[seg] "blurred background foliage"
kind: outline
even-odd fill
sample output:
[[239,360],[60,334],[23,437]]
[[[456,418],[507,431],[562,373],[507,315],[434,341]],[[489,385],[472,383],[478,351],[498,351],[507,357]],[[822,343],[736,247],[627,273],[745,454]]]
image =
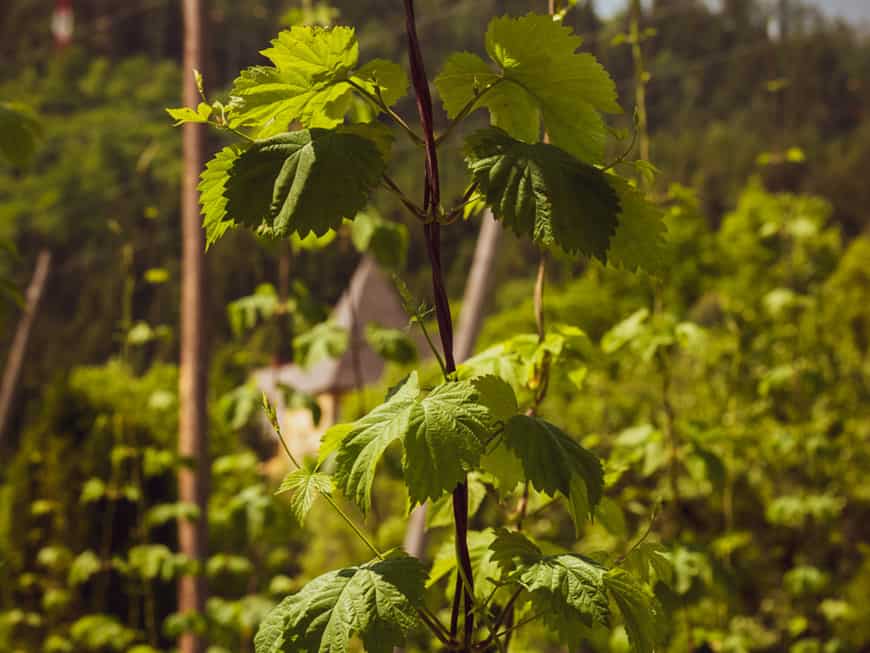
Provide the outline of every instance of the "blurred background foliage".
[[[772,6],[755,0],[726,0],[715,7],[691,0],[656,1],[645,11],[648,106],[654,193],[667,211],[671,261],[659,281],[555,256],[545,306],[547,321],[583,328],[593,344],[581,379],[555,379],[544,410],[607,461],[608,494],[596,521],[575,542],[570,518],[544,497],[536,497],[537,535],[577,551],[613,553],[651,528],[648,541],[664,543],[673,573],[655,586],[673,614],[669,651],[865,652],[870,646],[870,560],[865,529],[870,513],[870,185],[870,38],[861,27],[830,19],[794,0],[788,4],[788,32]],[[186,628],[208,633],[213,653],[249,650],[259,619],[278,599],[329,567],[361,560],[366,554],[333,514],[318,505],[305,530],[294,522],[265,461],[276,452],[255,411],[258,398],[246,384],[251,370],[275,359],[290,340],[323,322],[359,262],[362,234],[343,233],[322,249],[258,242],[246,232],[231,233],[209,252],[212,483],[208,574],[212,596],[205,616],[174,615],[174,579],[194,563],[175,553],[175,519],[196,509],[175,501],[176,446],[180,139],[162,108],[179,105],[181,28],[177,2],[77,2],[74,44],[55,48],[45,1],[11,0],[0,6],[0,102],[26,104],[39,118],[38,144],[28,165],[0,162],[1,277],[25,288],[39,250],[52,251],[53,269],[34,330],[0,467],[0,649],[12,651],[163,651]],[[207,85],[216,97],[280,28],[304,19],[357,25],[364,54],[403,60],[402,19],[393,3],[370,0],[333,3],[210,1]],[[544,4],[512,0],[419,1],[423,52],[433,73],[449,51],[482,49],[482,30],[492,15],[546,10]],[[535,329],[532,306],[534,250],[505,233],[496,259],[496,286],[478,350]],[[630,139],[634,72],[629,49],[616,37],[627,28],[625,13],[602,15],[587,1],[564,16],[617,81],[627,114],[613,124]],[[400,545],[405,530],[398,461],[388,459],[368,524],[383,547]],[[444,232],[450,297],[461,298],[479,226],[474,218]],[[428,297],[421,231],[408,224],[406,256],[391,261],[416,297]],[[403,376],[410,354],[389,363],[382,385],[347,395],[340,410],[349,417]],[[398,146],[396,178],[403,187],[421,189],[415,150]],[[445,195],[461,196],[462,162],[458,144],[443,155]],[[473,526],[511,518],[483,491]],[[619,629],[576,650],[625,652],[625,634]],[[514,640],[514,650],[556,650],[541,629]],[[3,350],[9,346],[20,309],[11,298],[2,306]],[[375,201],[381,216],[406,221],[392,197],[380,194]],[[427,557],[435,557],[449,529],[434,525]],[[407,116],[415,110],[410,95],[398,107]],[[293,314],[292,325],[272,318],[283,311]],[[287,275],[293,286],[275,295]]]

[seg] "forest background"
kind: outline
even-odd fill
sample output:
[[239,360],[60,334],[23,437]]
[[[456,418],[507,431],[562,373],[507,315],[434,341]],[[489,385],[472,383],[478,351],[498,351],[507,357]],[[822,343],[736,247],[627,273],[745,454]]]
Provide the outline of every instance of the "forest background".
[[[870,183],[870,38],[862,27],[830,18],[796,1],[727,0],[714,8],[692,0],[657,0],[642,13],[650,166],[635,167],[667,213],[670,259],[660,280],[554,256],[545,306],[547,320],[581,328],[589,339],[580,377],[555,384],[547,398],[550,413],[608,461],[607,491],[597,519],[576,542],[569,515],[541,499],[541,533],[576,551],[611,550],[642,537],[664,545],[670,572],[663,571],[656,589],[673,614],[668,650],[847,652],[870,647],[870,560],[865,529],[870,507]],[[206,612],[196,618],[175,614],[175,579],[194,563],[178,553],[174,520],[196,511],[175,499],[177,421],[181,140],[163,108],[179,105],[183,27],[177,2],[76,2],[73,43],[57,48],[46,1],[12,0],[0,7],[0,100],[32,107],[41,133],[29,166],[0,163],[0,240],[9,245],[0,273],[11,284],[1,311],[5,360],[22,312],[15,295],[28,287],[40,252],[51,252],[51,264],[0,448],[0,651],[168,651],[179,632],[204,632],[215,651],[249,651],[258,622],[279,597],[338,562],[357,562],[362,552],[326,509],[300,527],[263,463],[276,454],[275,443],[257,416],[258,395],[248,382],[251,372],[293,352],[298,360],[341,354],[346,340],[322,326],[363,255],[359,234],[343,233],[316,255],[232,231],[208,251],[209,427],[213,476],[209,512],[210,557],[203,566],[212,592]],[[212,0],[206,16],[208,88],[217,97],[281,28],[304,21],[356,25],[364,54],[404,61],[403,17],[393,3],[363,0],[332,4]],[[511,0],[419,1],[421,40],[430,70],[438,71],[447,51],[482,51],[481,35],[492,16],[546,11],[545,4]],[[476,349],[535,328],[532,297],[535,250],[506,232],[499,242],[487,315]],[[616,80],[625,114],[611,123],[628,145],[637,129],[632,119],[637,71],[627,39],[628,6],[603,19],[591,3],[579,3],[563,16]],[[448,292],[458,315],[480,223],[474,216],[450,231],[444,246]],[[429,297],[420,230],[394,232],[402,257],[372,250],[420,299]],[[370,527],[384,547],[401,544],[404,534],[396,481],[379,480]],[[341,411],[350,418],[404,375],[409,358],[383,346],[388,365],[381,385],[344,396]],[[442,163],[445,195],[461,197],[462,152],[456,146]],[[517,650],[559,650],[542,628],[513,642]],[[371,222],[404,220],[393,197],[378,195]],[[619,627],[581,651],[626,651],[625,633]],[[437,561],[446,537],[434,520],[427,557]],[[274,317],[277,296],[293,300],[292,324]],[[403,187],[422,193],[416,167],[396,177]],[[496,511],[481,480],[476,512]],[[398,105],[400,114],[414,114],[410,94]]]

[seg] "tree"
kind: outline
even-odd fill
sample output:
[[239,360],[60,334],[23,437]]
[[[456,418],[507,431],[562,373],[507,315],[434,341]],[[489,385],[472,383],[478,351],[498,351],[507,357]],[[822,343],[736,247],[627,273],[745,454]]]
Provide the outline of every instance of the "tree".
[[[207,367],[204,284],[205,268],[204,240],[199,213],[197,183],[204,159],[204,131],[202,125],[191,123],[183,127],[183,154],[184,162],[181,197],[182,255],[181,320],[179,394],[180,407],[178,448],[180,457],[191,460],[190,467],[181,467],[178,478],[179,500],[199,506],[199,517],[195,520],[179,518],[179,545],[181,553],[204,563],[207,551],[207,505],[209,472],[206,399]],[[198,104],[201,84],[198,70],[202,69],[204,28],[202,0],[183,0],[184,30],[184,101],[190,105]],[[183,613],[204,612],[207,588],[204,575],[188,575],[181,576],[178,588],[178,612]],[[179,646],[182,653],[201,653],[205,648],[204,642],[192,631],[180,636]]]

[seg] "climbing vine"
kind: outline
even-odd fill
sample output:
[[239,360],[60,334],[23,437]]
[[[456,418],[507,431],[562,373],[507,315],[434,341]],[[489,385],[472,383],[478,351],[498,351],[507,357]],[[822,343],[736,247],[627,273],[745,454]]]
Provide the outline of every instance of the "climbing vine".
[[[647,583],[658,559],[655,547],[633,547],[623,559],[611,561],[559,550],[533,539],[524,529],[530,493],[566,502],[578,529],[593,515],[603,493],[604,471],[601,459],[539,413],[552,375],[561,374],[581,386],[588,339],[576,326],[544,324],[542,307],[545,267],[541,263],[536,294],[537,333],[516,336],[457,366],[453,352],[453,326],[444,279],[440,233],[476,205],[488,206],[497,220],[546,251],[557,250],[633,270],[659,271],[664,262],[662,213],[605,159],[607,134],[603,115],[621,112],[614,82],[592,55],[578,51],[582,40],[551,16],[500,17],[491,21],[484,37],[487,60],[465,51],[449,56],[433,82],[449,122],[439,134],[412,1],[404,1],[409,74],[399,63],[377,59],[360,64],[359,46],[353,28],[294,27],[281,33],[263,53],[269,64],[244,69],[235,81],[227,103],[203,101],[196,107],[169,110],[177,122],[205,122],[236,136],[237,142],[222,149],[207,165],[199,188],[208,244],[236,226],[275,238],[323,236],[364,211],[377,187],[387,189],[417,219],[424,234],[440,347],[433,346],[444,378],[430,388],[415,371],[390,392],[386,401],[355,422],[333,426],[324,436],[316,463],[297,460],[284,443],[294,468],[282,485],[300,522],[319,496],[331,504],[374,556],[371,561],[321,575],[279,603],[264,620],[254,641],[257,653],[288,651],[345,652],[357,636],[368,651],[388,651],[422,630],[453,652],[506,650],[514,631],[539,619],[566,644],[574,644],[620,614],[633,649],[652,652],[662,633],[664,616]],[[446,510],[454,529],[453,552],[439,556],[433,568],[400,550],[381,551],[341,503],[340,494],[367,514],[378,463],[391,446],[401,447],[401,470],[411,506],[430,501],[439,512]],[[517,506],[515,519],[485,531],[469,531],[470,487],[483,479],[495,489],[500,502]],[[421,152],[424,191],[421,202],[411,198],[389,174],[394,139],[406,138]],[[439,147],[463,135],[469,182],[464,196],[445,203],[439,173]],[[447,575],[454,580],[448,605],[436,606],[425,589]],[[411,88],[416,99],[418,125],[410,124],[393,107]],[[490,126],[462,135],[465,118],[479,110],[488,111]],[[283,444],[278,422],[267,402],[266,407]]]

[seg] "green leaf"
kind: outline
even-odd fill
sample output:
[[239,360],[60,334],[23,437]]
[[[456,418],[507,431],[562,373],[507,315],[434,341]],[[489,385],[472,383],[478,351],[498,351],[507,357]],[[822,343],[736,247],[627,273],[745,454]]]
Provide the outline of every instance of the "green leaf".
[[[207,164],[201,176],[198,188],[207,248],[216,242],[231,228],[235,226],[235,220],[228,216],[226,190],[230,172],[241,151],[237,146],[228,146],[219,151]],[[255,198],[258,188],[252,187],[252,202]]]
[[[603,490],[603,468],[599,459],[554,425],[540,418],[521,415],[516,415],[506,422],[504,434],[505,445],[521,460],[526,477],[537,490],[551,494],[559,491],[574,504],[581,505],[585,504],[588,512],[601,498]],[[578,526],[584,515],[574,515]],[[585,500],[576,494],[585,490]],[[576,480],[583,480],[583,487],[577,485]]]
[[662,638],[663,626],[663,610],[650,591],[624,570],[616,568],[608,571],[604,578],[605,585],[622,613],[629,639],[634,653],[652,653]]
[[670,586],[673,582],[674,571],[672,562],[668,557],[667,551],[660,543],[642,542],[634,547],[626,557],[626,568],[634,575],[645,583],[660,581]]
[[642,269],[653,274],[662,273],[667,261],[667,243],[665,236],[667,230],[663,220],[664,212],[658,207],[647,200],[640,191],[618,176],[611,174],[606,177],[618,195],[620,208],[617,229],[611,240],[608,256],[610,262],[630,270]]
[[94,477],[87,480],[82,487],[81,495],[79,500],[83,504],[91,503],[102,500],[107,495],[107,490],[105,482],[98,478]]
[[80,554],[73,560],[68,573],[68,581],[70,585],[79,585],[87,582],[90,578],[101,570],[102,564],[99,557],[94,551],[86,550]]
[[497,536],[490,545],[493,552],[493,560],[504,572],[509,573],[515,570],[518,565],[526,564],[539,559],[542,555],[541,549],[525,535],[518,531],[512,531],[502,528],[497,531]]
[[522,462],[505,444],[501,438],[495,448],[482,456],[480,464],[481,468],[492,477],[492,481],[500,496],[504,497],[511,493],[525,478]]
[[321,494],[329,495],[332,491],[332,482],[330,476],[326,474],[303,468],[290,473],[285,477],[275,494],[290,492],[290,507],[296,520],[302,525],[315,500]]
[[251,574],[254,568],[250,560],[244,556],[221,553],[209,557],[205,567],[206,575],[210,578],[215,578],[225,575],[230,575],[243,576]]
[[371,323],[366,325],[365,334],[366,340],[375,352],[385,360],[404,365],[410,364],[417,360],[417,350],[415,345],[404,330],[387,328]]
[[526,364],[519,352],[508,341],[494,345],[466,360],[461,363],[458,368],[459,377],[463,379],[491,375],[500,378],[509,384],[516,393],[525,386]]
[[323,249],[333,242],[337,234],[335,230],[331,230],[322,236],[318,236],[312,233],[307,234],[304,238],[295,233],[290,236],[293,250],[312,251],[316,252]]
[[520,140],[538,141],[541,117],[553,144],[589,163],[598,162],[603,155],[606,132],[600,112],[619,113],[615,84],[592,55],[575,53],[582,41],[570,29],[546,16],[530,14],[520,18],[503,17],[492,20],[486,33],[486,51],[498,70],[492,69],[477,56],[462,52],[451,56],[435,82],[449,117],[454,118],[466,105],[477,97],[474,108],[487,107],[492,122]]
[[611,354],[617,351],[627,344],[647,333],[648,327],[645,323],[650,314],[648,309],[642,308],[636,311],[613,327],[602,336],[601,343],[602,351],[607,354]]
[[295,360],[303,367],[308,367],[328,358],[338,358],[347,350],[349,337],[347,329],[331,321],[326,321],[316,325],[306,332],[294,338],[293,343]]
[[295,120],[310,128],[332,128],[342,123],[350,104],[352,91],[347,83],[319,82],[309,79],[293,70],[286,71],[266,66],[255,66],[243,70],[234,82],[230,106],[230,127],[257,127],[259,136],[265,137],[286,131]]
[[358,45],[353,28],[344,27],[327,28],[298,26],[281,32],[269,48],[261,52],[274,66],[255,66],[244,70],[234,82],[231,93],[230,120],[231,127],[250,126],[271,128],[272,133],[286,130],[292,121],[299,120],[304,126],[329,128],[340,124],[349,105],[352,90],[345,80],[358,59]]
[[505,422],[518,412],[518,406],[516,396],[511,385],[499,377],[494,375],[477,376],[471,380],[479,395],[479,402],[485,406],[494,420]]
[[371,93],[376,95],[379,93],[386,105],[390,106],[406,95],[409,87],[409,81],[403,68],[392,61],[381,59],[374,59],[362,66],[352,75],[351,79]]
[[278,653],[291,650],[324,653],[346,653],[353,635],[359,635],[368,653],[388,653],[395,646],[402,644],[407,634],[418,626],[415,609],[422,606],[426,572],[419,560],[400,552],[394,552],[384,559],[327,573],[314,579],[296,594],[286,598],[263,619],[254,641],[256,653]]
[[195,504],[187,502],[176,502],[172,503],[165,503],[154,505],[146,511],[143,521],[148,528],[163,525],[171,521],[179,520],[188,520],[193,521],[198,519],[200,515],[199,507]]
[[588,162],[597,162],[603,154],[605,135],[603,120],[598,112],[620,113],[615,84],[604,69],[591,54],[576,54],[583,39],[572,34],[570,29],[546,16],[530,14],[520,18],[503,17],[492,20],[486,33],[486,48],[489,55],[501,68],[505,79],[524,88],[534,99],[540,109],[544,125],[553,144]]
[[455,119],[465,106],[484,90],[488,89],[475,104],[475,108],[489,108],[491,125],[499,127],[519,140],[533,143],[540,138],[540,114],[533,97],[520,85],[512,83],[502,83],[503,79],[482,59],[473,53],[459,52],[449,56],[434,82],[449,118]]
[[609,497],[604,497],[595,508],[595,515],[599,523],[614,536],[620,539],[626,539],[628,532],[627,525],[624,512],[622,508],[616,501]]
[[404,267],[409,241],[408,229],[405,225],[384,219],[369,210],[357,214],[351,225],[351,240],[358,251],[371,253],[381,266],[393,270],[399,270]]
[[409,427],[410,416],[420,391],[417,373],[413,372],[402,386],[383,404],[352,424],[351,430],[345,434],[338,448],[335,464],[335,478],[337,486],[366,513],[371,508],[371,490],[376,466],[387,447],[395,441],[403,438]]
[[79,645],[79,650],[95,651],[106,650],[123,650],[130,646],[136,641],[138,634],[135,630],[125,627],[113,616],[101,614],[89,614],[72,623],[69,630],[71,638]]
[[558,632],[563,642],[575,643],[577,621],[588,627],[595,625],[607,625],[609,620],[609,608],[605,585],[606,569],[597,563],[575,554],[564,554],[549,556],[543,556],[537,546],[520,533],[500,531],[492,546],[494,559],[503,570],[513,570],[507,578],[528,591],[536,613],[543,613],[545,622]]
[[269,612],[260,624],[254,639],[255,653],[283,653],[285,641],[284,637],[285,623],[291,610],[295,608],[299,600],[292,595],[285,598],[274,608]]
[[256,66],[243,70],[233,84],[230,107],[230,123],[232,127],[258,127],[260,136],[267,136],[287,130],[292,122],[297,121],[305,127],[318,128],[331,128],[341,124],[352,106],[353,84],[373,95],[380,94],[386,104],[391,105],[407,93],[408,79],[401,66],[387,60],[375,59],[353,72],[359,57],[358,43],[353,29],[346,27],[325,28],[304,26],[298,26],[280,33],[269,48],[261,52],[275,66]]
[[473,133],[466,142],[466,159],[473,177],[496,216],[519,235],[527,235],[546,245],[554,243],[571,253],[582,253],[605,261],[612,237],[616,233],[620,208],[618,195],[608,183],[607,176],[597,168],[584,164],[556,146],[544,143],[528,144],[515,140],[499,128],[489,128]]
[[590,500],[589,491],[583,479],[575,475],[570,482],[570,488],[568,496],[570,514],[575,525],[575,531],[578,536],[581,534],[581,527],[585,522],[594,512],[592,503]]
[[312,79],[323,80],[335,78],[349,71],[358,61],[358,45],[353,27],[341,27],[326,28],[306,26],[296,26],[288,30],[284,30],[271,43],[272,47],[261,51],[262,55],[269,59],[280,69],[295,71]]
[[338,450],[335,475],[338,487],[366,513],[370,507],[371,488],[376,465],[388,446],[397,439],[402,442],[404,450],[402,465],[411,504],[439,498],[444,492],[451,491],[478,464],[484,441],[492,424],[492,416],[487,408],[479,402],[479,391],[470,381],[446,382],[421,399],[417,373],[413,372],[406,381],[386,402],[353,424],[351,431],[345,436]]
[[[366,204],[373,189],[379,182],[386,165],[376,143],[362,136],[342,130],[311,129],[285,133],[255,143],[235,158],[228,167],[223,193],[225,216],[236,222],[255,228],[265,222],[272,235],[282,237],[294,232],[304,236],[309,232],[321,235],[339,227],[345,217],[356,215]],[[206,212],[206,227],[216,219],[221,207],[215,206],[212,219]],[[213,181],[207,190],[218,185]],[[221,215],[218,224],[225,219]]]
[[479,392],[472,382],[457,381],[445,383],[437,387],[421,401],[416,402],[409,416],[408,429],[403,441],[404,447],[403,467],[411,504],[421,503],[428,499],[436,499],[445,492],[452,491],[456,485],[464,480],[466,473],[477,467],[492,419],[488,408],[481,404]]
[[393,132],[386,125],[379,123],[355,123],[340,126],[336,129],[339,133],[356,135],[371,141],[375,144],[386,162],[390,159],[392,147],[395,136]]
[[319,466],[333,453],[338,450],[345,438],[354,428],[354,423],[340,423],[332,426],[322,435],[317,460]]
[[19,103],[7,102],[0,102],[0,153],[12,164],[18,166],[26,166],[31,160],[35,152],[37,143],[42,137],[42,127],[35,113],[27,106]]
[[195,110],[189,107],[173,108],[167,108],[166,111],[172,118],[176,120],[175,127],[187,123],[208,123],[212,112],[212,107],[205,103],[200,103]]
[[159,578],[167,582],[173,579],[179,571],[188,570],[191,566],[191,562],[185,555],[172,552],[167,546],[160,544],[136,545],[129,550],[127,563],[129,570],[136,573],[141,579],[152,580]]
[[[273,317],[277,310],[282,307],[275,287],[269,283],[263,283],[258,285],[254,292],[250,295],[244,296],[232,301],[227,304],[227,314],[233,334],[237,337],[242,336],[246,331],[255,328],[261,320],[266,321]],[[252,386],[248,386],[251,393],[256,394],[256,401],[260,401],[260,394],[255,392],[256,388]]]

